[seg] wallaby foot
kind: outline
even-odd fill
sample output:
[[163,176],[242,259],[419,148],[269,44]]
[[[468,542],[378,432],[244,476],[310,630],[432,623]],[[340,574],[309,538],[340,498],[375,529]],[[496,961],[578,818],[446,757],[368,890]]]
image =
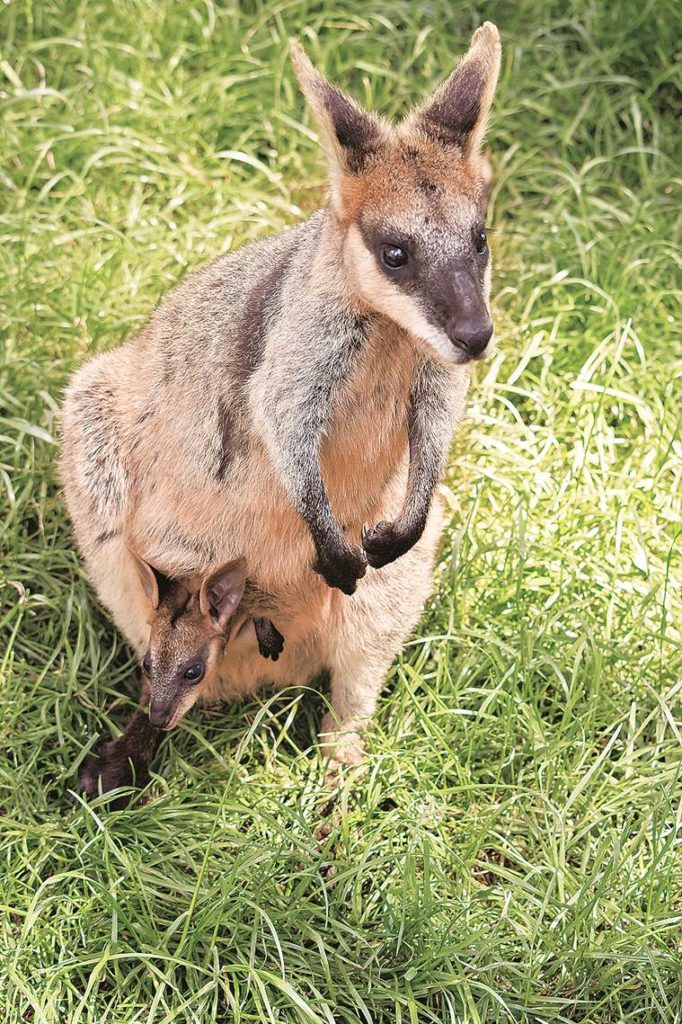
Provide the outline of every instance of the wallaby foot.
[[343,790],[344,797],[352,797],[356,790],[356,786],[366,777],[369,767],[366,763],[352,766],[344,765],[332,760],[328,764],[325,772],[322,792],[315,808],[317,821],[313,831],[314,837],[318,840],[325,840],[339,826],[342,816],[341,807]]
[[364,740],[361,732],[356,723],[346,722],[341,726],[333,712],[327,712],[322,719],[319,736],[321,750],[324,756],[328,757],[334,767],[358,765],[364,760],[365,752]]
[[[161,730],[153,727],[145,711],[138,710],[129,721],[123,734],[117,739],[104,742],[82,764],[79,774],[79,791],[87,797],[93,797],[124,787],[144,788],[149,782],[151,760],[162,735]],[[120,809],[128,805],[133,797],[126,795],[109,802],[111,809]]]
[[313,570],[322,576],[328,586],[339,589],[348,596],[355,592],[358,580],[365,575],[367,567],[367,559],[363,550],[357,546],[348,544],[343,547],[333,547],[318,551],[316,560],[313,566]]
[[254,625],[260,653],[262,657],[271,659],[277,661],[284,648],[284,638],[279,632],[271,621],[266,618],[254,618]]
[[379,569],[407,553],[418,541],[423,531],[423,525],[418,529],[404,527],[398,522],[387,522],[381,521],[373,527],[363,526],[361,535],[363,547],[366,553],[369,564],[374,568]]
[[315,829],[316,839],[322,839],[328,836],[340,822],[339,799],[341,791],[348,782],[352,788],[366,776],[369,767],[364,760],[364,743],[360,731],[339,730],[333,713],[326,714],[321,722],[320,741],[322,752],[330,759],[326,762],[322,795],[315,809],[320,820]]

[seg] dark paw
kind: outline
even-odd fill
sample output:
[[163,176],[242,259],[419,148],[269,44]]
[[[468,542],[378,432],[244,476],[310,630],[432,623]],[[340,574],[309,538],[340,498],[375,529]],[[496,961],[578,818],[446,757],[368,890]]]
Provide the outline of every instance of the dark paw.
[[408,551],[414,545],[421,535],[421,531],[408,533],[403,530],[395,523],[382,522],[377,523],[375,527],[363,526],[361,535],[363,547],[367,555],[367,560],[371,566],[378,569],[397,559]]
[[351,545],[340,551],[332,553],[328,552],[319,553],[313,567],[314,571],[321,575],[329,586],[340,590],[349,596],[355,592],[358,580],[365,575],[367,567],[367,559],[361,548]]
[[[142,790],[149,782],[149,766],[145,760],[134,756],[118,741],[107,741],[95,752],[87,757],[81,766],[79,774],[79,789],[82,794],[91,798],[124,787],[134,787]],[[113,809],[119,809],[127,806],[135,795],[124,795],[110,801],[109,806]]]
[[284,638],[281,633],[277,630],[273,623],[266,619],[260,618],[254,620],[254,622],[260,654],[265,658],[270,658],[273,662],[277,661],[284,648]]

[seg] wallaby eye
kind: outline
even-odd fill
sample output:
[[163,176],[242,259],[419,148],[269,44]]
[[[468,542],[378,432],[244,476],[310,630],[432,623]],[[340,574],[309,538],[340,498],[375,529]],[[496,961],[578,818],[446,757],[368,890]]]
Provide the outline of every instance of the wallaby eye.
[[397,269],[405,266],[408,261],[408,254],[406,250],[400,246],[396,245],[384,245],[381,249],[381,259],[384,265],[390,269]]
[[188,666],[184,672],[184,679],[189,682],[195,684],[199,682],[203,677],[205,670],[205,666],[203,662],[198,662],[198,663]]
[[149,677],[151,673],[151,659],[148,653],[144,657],[142,663],[142,669],[145,675]]
[[487,247],[487,235],[485,229],[481,229],[476,233],[475,238],[475,246],[477,253],[481,254],[486,251]]

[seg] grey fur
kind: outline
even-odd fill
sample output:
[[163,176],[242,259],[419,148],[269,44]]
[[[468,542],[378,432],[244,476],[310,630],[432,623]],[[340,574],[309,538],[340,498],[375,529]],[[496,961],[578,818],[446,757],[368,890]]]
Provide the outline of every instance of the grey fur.
[[[270,596],[287,645],[274,665],[260,656],[254,631],[235,628],[205,699],[241,696],[270,681],[279,686],[305,682],[324,667],[331,673],[332,711],[323,721],[324,749],[346,762],[358,757],[358,734],[371,716],[385,671],[416,621],[431,584],[431,572],[443,516],[433,496],[466,392],[469,374],[444,333],[428,321],[427,296],[409,296],[380,275],[374,254],[363,243],[350,207],[363,187],[375,221],[401,216],[412,239],[426,251],[451,237],[469,238],[480,212],[482,181],[473,151],[467,164],[426,138],[414,119],[394,131],[381,123],[348,182],[346,156],[333,168],[331,202],[301,225],[217,259],[191,276],[165,298],[140,336],[118,349],[95,357],[75,374],[64,403],[62,477],[76,536],[98,594],[140,656],[150,638],[147,611],[128,545],[170,577],[200,575],[241,556],[256,587]],[[485,119],[499,65],[499,37],[489,24],[477,32],[471,51],[489,76],[479,115]],[[321,124],[326,93],[310,75],[299,52],[298,74]],[[326,138],[332,166],[344,141]],[[488,262],[482,287],[486,303],[491,272]]]

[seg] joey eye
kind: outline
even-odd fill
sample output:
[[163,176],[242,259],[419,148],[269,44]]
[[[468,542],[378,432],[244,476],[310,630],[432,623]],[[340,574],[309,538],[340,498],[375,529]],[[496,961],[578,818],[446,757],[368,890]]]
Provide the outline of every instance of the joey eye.
[[403,247],[396,245],[384,245],[381,249],[381,259],[383,264],[390,269],[397,269],[406,265],[409,259],[407,251]]
[[146,654],[143,659],[142,664],[142,670],[146,676],[150,676],[151,672],[151,659],[149,654]]
[[184,679],[189,682],[195,684],[199,682],[203,677],[205,670],[205,666],[203,662],[199,662],[189,666],[184,670]]
[[481,254],[487,250],[487,235],[485,229],[482,229],[475,233],[475,238],[474,240],[477,253]]

